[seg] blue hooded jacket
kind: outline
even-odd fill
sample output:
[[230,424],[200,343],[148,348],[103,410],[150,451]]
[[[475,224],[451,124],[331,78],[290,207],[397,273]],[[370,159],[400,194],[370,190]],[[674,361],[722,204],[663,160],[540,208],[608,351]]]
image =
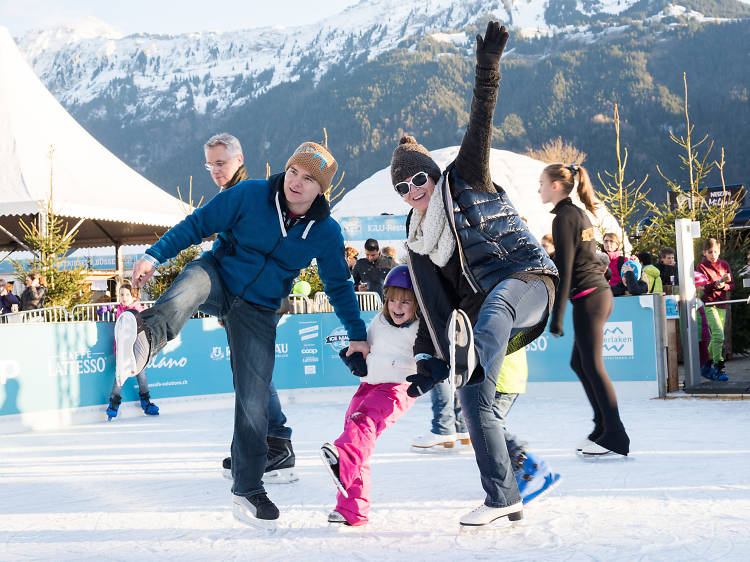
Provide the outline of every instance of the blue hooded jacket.
[[282,214],[284,173],[280,173],[265,180],[247,180],[219,193],[208,202],[169,230],[145,252],[161,263],[176,256],[180,251],[215,233],[222,233],[210,252],[216,259],[220,272],[228,290],[249,302],[276,309],[280,306],[281,300],[291,292],[293,282],[300,270],[308,266],[313,259],[317,260],[318,272],[337,315],[344,325],[351,340],[366,341],[366,327],[360,317],[359,308],[347,265],[344,258],[344,243],[339,224],[331,217],[328,204],[322,194],[315,199],[304,220],[286,230]]

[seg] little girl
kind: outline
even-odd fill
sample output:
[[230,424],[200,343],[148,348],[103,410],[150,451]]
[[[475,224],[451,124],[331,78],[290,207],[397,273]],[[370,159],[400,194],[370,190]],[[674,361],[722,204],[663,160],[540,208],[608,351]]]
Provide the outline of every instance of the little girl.
[[[133,288],[130,283],[126,282],[121,285],[119,293],[120,301],[116,309],[116,320],[126,310],[130,309],[140,312],[145,309],[139,301],[139,289]],[[140,403],[146,415],[159,415],[159,408],[150,401],[150,395],[146,376],[145,367],[141,372],[136,375],[139,387]],[[121,402],[122,384],[126,381],[118,381],[116,377],[110,395],[110,401],[106,413],[109,421],[116,417]]]
[[[730,267],[726,261],[719,259],[720,251],[720,243],[714,238],[708,238],[703,245],[703,259],[696,270],[705,275],[708,281],[704,287],[703,301],[707,304],[729,299],[729,291],[735,288]],[[727,304],[706,306],[705,311],[710,332],[709,353],[712,366],[709,372],[709,378],[720,381],[728,380],[725,370],[723,354],[724,332]]]
[[377,437],[400,418],[417,399],[407,395],[410,375],[415,375],[417,368],[413,355],[413,346],[418,329],[417,306],[408,267],[400,264],[390,271],[384,283],[384,306],[370,324],[368,330],[369,353],[365,369],[360,353],[344,359],[354,374],[362,377],[362,382],[352,399],[346,413],[344,431],[334,444],[326,443],[321,447],[321,455],[339,490],[335,510],[328,515],[329,523],[358,526],[368,523],[370,480],[369,459],[373,451]]

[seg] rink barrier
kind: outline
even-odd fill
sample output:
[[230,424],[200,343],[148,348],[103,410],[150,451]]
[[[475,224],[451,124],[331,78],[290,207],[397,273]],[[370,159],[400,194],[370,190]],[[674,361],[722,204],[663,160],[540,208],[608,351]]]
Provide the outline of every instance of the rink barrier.
[[[70,322],[63,323],[0,324],[0,337],[4,352],[0,361],[0,417],[105,405],[114,379],[113,322]],[[190,319],[177,338],[169,343],[149,364],[147,373],[152,399],[232,393],[233,389],[229,349],[224,330],[215,318]],[[356,385],[361,380],[349,373],[337,353],[349,343],[346,333],[335,314],[329,313],[281,315],[277,330],[273,379],[278,389],[307,389]],[[613,314],[605,328],[605,365],[613,381],[652,381],[654,396],[658,393],[657,384],[663,364],[659,359],[660,338],[657,317],[656,295],[616,298]],[[578,382],[569,365],[572,343],[571,307],[567,307],[564,323],[565,336],[553,339],[547,332],[528,346],[529,382]],[[123,401],[136,400],[138,391],[135,379],[131,377],[123,387]],[[367,323],[376,315],[376,311],[364,311],[362,317]]]

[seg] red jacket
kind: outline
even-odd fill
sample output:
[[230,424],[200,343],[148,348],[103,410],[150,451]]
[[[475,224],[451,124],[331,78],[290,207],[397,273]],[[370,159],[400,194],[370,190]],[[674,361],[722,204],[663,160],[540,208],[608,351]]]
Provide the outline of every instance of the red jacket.
[[[733,275],[731,281],[724,284],[722,289],[717,288],[717,284],[719,283],[722,276],[727,273],[731,274],[731,270],[729,265],[726,261],[719,259],[716,263],[712,263],[704,257],[697,269],[706,276],[708,280],[708,284],[704,286],[704,295],[702,299],[705,303],[729,300],[729,291],[734,288],[734,282]],[[720,308],[727,308],[728,305],[716,305]]]

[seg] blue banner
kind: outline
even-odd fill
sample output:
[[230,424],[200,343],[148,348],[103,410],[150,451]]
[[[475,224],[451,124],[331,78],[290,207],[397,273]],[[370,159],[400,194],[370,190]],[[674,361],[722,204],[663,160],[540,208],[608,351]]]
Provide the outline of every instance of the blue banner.
[[[638,296],[618,297],[614,299],[615,303],[614,309],[604,329],[603,357],[606,370],[613,381],[657,381],[657,345],[654,318],[654,295]],[[529,381],[572,381],[579,380],[570,366],[574,335],[572,323],[572,303],[567,304],[563,324],[563,337],[556,338],[546,331],[538,338],[526,347],[529,372]]]
[[[0,324],[0,336],[4,351],[0,364],[0,415],[34,412],[106,404],[114,379],[113,323],[76,322],[53,324]],[[225,332],[215,318],[189,320],[176,339],[170,342],[149,364],[147,374],[153,398],[203,395],[232,392],[233,388],[229,349]],[[286,389],[357,385],[360,381],[350,373],[338,356],[339,351],[349,343],[346,333],[334,313],[281,316],[277,330],[273,379],[278,389]],[[606,326],[603,350],[606,369],[613,381],[656,381],[657,371],[655,331],[652,294],[639,297],[616,298],[614,311]],[[527,346],[529,381],[573,381],[578,380],[569,365],[573,342],[571,306],[567,306],[564,322],[564,337],[554,338],[547,332]],[[129,378],[123,388],[123,400],[137,400],[138,392],[136,378]],[[369,323],[377,313],[361,312],[363,320]]]

